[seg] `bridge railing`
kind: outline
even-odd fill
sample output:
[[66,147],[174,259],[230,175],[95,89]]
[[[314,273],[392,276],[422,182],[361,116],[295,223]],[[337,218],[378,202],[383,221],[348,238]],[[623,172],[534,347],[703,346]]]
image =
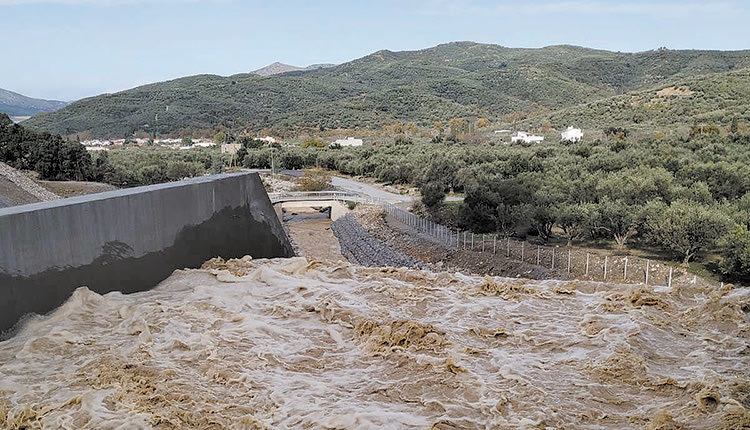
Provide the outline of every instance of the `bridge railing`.
[[284,192],[268,193],[270,200],[274,203],[289,201],[325,200],[356,200],[362,197],[357,194],[349,192],[337,191],[316,191],[312,192]]

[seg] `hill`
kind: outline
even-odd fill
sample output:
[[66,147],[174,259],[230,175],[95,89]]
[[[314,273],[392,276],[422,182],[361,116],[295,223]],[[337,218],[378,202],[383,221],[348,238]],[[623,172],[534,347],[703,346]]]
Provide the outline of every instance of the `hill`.
[[10,116],[32,116],[41,112],[48,112],[56,110],[68,105],[67,102],[51,100],[47,100],[31,98],[11,91],[0,88],[0,113],[4,113]]
[[304,68],[290,65],[278,62],[274,62],[274,63],[254,71],[252,73],[256,74],[260,76],[268,76],[294,71],[304,70]]
[[289,72],[294,71],[309,70],[313,70],[321,68],[326,68],[335,66],[335,64],[330,64],[326,63],[320,64],[315,64],[305,67],[300,67],[286,64],[278,62],[276,62],[257,70],[256,70],[251,73],[261,76],[270,76]]
[[641,130],[648,131],[686,128],[696,123],[701,124],[727,125],[736,119],[750,124],[750,67],[729,72],[708,74],[673,80],[651,88],[596,100],[584,104],[562,109],[520,122],[517,126],[534,129],[546,123],[559,130],[570,124],[586,128],[623,127],[632,130]]
[[637,53],[618,53],[564,45],[533,49],[512,48],[468,42],[454,42],[423,50],[396,52],[382,50],[356,60],[329,68],[292,71],[264,77],[253,73],[230,76],[200,75],[147,85],[122,92],[81,100],[59,111],[40,115],[25,122],[27,126],[65,134],[88,132],[96,136],[127,135],[139,130],[167,133],[188,129],[231,127],[293,129],[347,127],[378,127],[396,121],[428,122],[456,117],[483,117],[499,120],[512,113],[523,112],[525,116],[536,116],[681,79],[712,73],[723,73],[750,66],[750,51],[678,51],[662,50]]

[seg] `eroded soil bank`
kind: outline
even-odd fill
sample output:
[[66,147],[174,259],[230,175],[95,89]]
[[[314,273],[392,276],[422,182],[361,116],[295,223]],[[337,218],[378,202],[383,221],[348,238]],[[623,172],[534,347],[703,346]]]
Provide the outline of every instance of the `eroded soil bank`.
[[0,343],[0,428],[430,428],[742,428],[750,425],[750,358],[749,335],[750,290],[657,289],[604,283],[476,277],[405,269],[366,268],[341,262],[311,262],[303,259],[210,261],[200,270],[179,270],[153,290],[127,295],[112,293],[101,296],[82,287],[52,315],[30,321],[15,337]]

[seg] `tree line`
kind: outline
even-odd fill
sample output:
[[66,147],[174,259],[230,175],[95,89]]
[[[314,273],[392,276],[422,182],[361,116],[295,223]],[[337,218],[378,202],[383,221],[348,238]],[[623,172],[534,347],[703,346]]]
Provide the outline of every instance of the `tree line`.
[[91,157],[81,143],[65,140],[61,136],[48,133],[38,133],[13,123],[7,115],[0,113],[0,160],[16,169],[31,170],[37,171],[41,179],[50,180],[88,180],[95,176]]
[[223,170],[225,162],[217,150],[202,148],[195,148],[188,151],[175,151],[170,149],[151,147],[134,150],[126,149],[100,152],[92,156],[80,142],[65,139],[59,135],[35,132],[12,122],[8,116],[0,113],[0,160],[14,168],[22,170],[33,170],[39,173],[40,179],[61,181],[70,180],[104,182],[120,187],[130,187],[178,180],[211,172],[218,173]]

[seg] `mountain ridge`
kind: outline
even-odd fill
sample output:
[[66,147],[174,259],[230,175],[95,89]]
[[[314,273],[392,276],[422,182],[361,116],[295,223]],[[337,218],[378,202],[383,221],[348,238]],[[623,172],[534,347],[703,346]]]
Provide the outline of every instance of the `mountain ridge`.
[[570,45],[557,45],[541,48],[515,48],[471,42],[452,42],[414,51],[380,50],[360,58],[328,68],[289,71],[268,76],[249,73],[225,77],[213,75],[190,76],[78,101],[59,111],[39,115],[23,123],[31,127],[64,134],[86,132],[96,136],[128,135],[140,130],[171,133],[187,129],[252,128],[272,127],[285,130],[344,127],[378,128],[396,121],[427,123],[458,117],[485,117],[494,121],[521,112],[527,117],[545,114],[636,90],[643,90],[674,80],[709,73],[722,73],[750,67],[750,51],[655,50],[636,53],[619,53]]
[[321,68],[326,68],[335,66],[335,64],[329,63],[320,63],[314,64],[304,67],[295,66],[279,62],[275,62],[256,70],[250,73],[262,76],[271,76],[284,73],[296,71],[313,70]]
[[68,102],[53,100],[48,100],[29,97],[12,91],[0,88],[0,113],[5,113],[10,116],[32,116],[38,113],[53,111],[61,108],[69,104]]

